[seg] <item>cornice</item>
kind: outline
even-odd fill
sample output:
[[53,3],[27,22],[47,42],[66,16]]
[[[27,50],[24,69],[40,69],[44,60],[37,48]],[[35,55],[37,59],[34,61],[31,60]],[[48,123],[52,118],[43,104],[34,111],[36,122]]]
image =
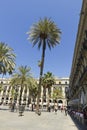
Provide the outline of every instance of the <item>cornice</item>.
[[87,24],[86,22],[87,16],[87,0],[83,0],[82,9],[81,8],[80,18],[79,22],[77,35],[75,47],[74,52],[72,63],[72,65],[70,77],[70,79],[75,71],[73,70],[77,68],[75,67],[78,61],[77,60],[79,56],[80,51],[82,46],[83,38],[84,40],[85,30],[85,24]]

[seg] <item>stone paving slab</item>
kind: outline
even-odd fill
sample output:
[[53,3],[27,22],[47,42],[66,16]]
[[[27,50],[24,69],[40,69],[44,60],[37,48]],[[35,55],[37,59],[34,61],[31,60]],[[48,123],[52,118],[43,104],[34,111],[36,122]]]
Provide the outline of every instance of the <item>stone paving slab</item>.
[[8,110],[0,110],[0,130],[81,130],[78,126],[78,129],[69,115],[65,116],[65,114],[60,112],[59,110],[57,113],[56,115],[54,112],[42,112],[41,115],[42,116],[38,116],[35,112],[25,111],[23,114],[23,116],[19,116],[19,113],[17,112],[11,112],[7,109]]

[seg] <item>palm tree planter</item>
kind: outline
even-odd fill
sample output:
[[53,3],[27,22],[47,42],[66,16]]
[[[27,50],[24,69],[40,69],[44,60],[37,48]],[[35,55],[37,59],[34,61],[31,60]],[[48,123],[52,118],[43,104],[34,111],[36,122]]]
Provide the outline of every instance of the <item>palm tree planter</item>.
[[24,116],[22,115],[25,109],[25,106],[24,105],[20,105],[19,108],[19,116]]
[[39,113],[39,102],[41,90],[41,85],[43,72],[44,64],[45,52],[47,44],[50,50],[52,46],[53,47],[57,45],[55,44],[59,44],[60,40],[60,36],[61,32],[59,28],[57,28],[57,27],[53,21],[50,20],[52,19],[45,18],[42,20],[41,18],[38,23],[35,23],[31,29],[27,34],[29,35],[29,38],[33,45],[34,47],[37,43],[38,44],[38,48],[40,49],[42,45],[42,53],[41,60],[40,73],[39,82],[38,89],[37,104],[37,113]]

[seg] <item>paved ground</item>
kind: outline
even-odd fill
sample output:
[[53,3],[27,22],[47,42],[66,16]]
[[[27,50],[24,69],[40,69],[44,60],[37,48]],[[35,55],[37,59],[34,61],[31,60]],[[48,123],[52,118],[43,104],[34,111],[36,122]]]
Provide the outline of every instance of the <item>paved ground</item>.
[[0,109],[0,130],[87,130],[87,129],[83,128],[82,128],[78,123],[76,127],[76,125],[68,114],[66,117],[65,114],[60,112],[59,110],[57,113],[56,115],[54,112],[42,112],[40,117],[39,115],[38,117],[38,115],[34,113],[36,112],[25,111],[23,114],[23,116],[19,116],[19,113],[17,112],[10,112],[8,109],[7,111],[7,107],[4,107],[4,111],[3,109]]

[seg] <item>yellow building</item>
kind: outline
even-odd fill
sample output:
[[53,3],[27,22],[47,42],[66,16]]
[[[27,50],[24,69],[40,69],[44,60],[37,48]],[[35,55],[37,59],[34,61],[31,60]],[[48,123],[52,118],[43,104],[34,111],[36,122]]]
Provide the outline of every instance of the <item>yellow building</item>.
[[80,14],[80,18],[78,26],[78,29],[76,41],[74,52],[73,58],[71,71],[70,78],[69,96],[69,101],[70,99],[69,105],[70,105],[75,108],[78,109],[83,109],[87,104],[87,0],[83,0],[82,5],[82,6]]
[[[56,79],[56,84],[51,87],[50,95],[51,95],[49,99],[49,102],[52,103],[54,102],[54,98],[53,100],[52,96],[55,88],[60,88],[62,92],[62,98],[59,98],[56,100],[59,106],[64,105],[62,106],[66,106],[67,105],[66,90],[68,88],[69,84],[69,78],[56,78],[55,81]],[[14,98],[13,100],[11,92],[12,88],[13,87],[9,86],[10,79],[2,78],[4,79],[0,79],[0,84],[4,83],[3,84],[3,89],[0,94],[0,103],[5,104],[5,105],[11,103],[9,102],[14,102]],[[28,88],[26,93],[25,90],[25,86],[22,93],[22,99],[21,103],[25,103],[27,106],[29,103],[33,103],[33,99],[28,99],[30,98],[29,94],[30,95]],[[47,87],[45,93],[46,97],[46,100],[43,100],[44,93],[43,89],[43,85],[41,88],[41,92],[40,105],[47,105],[48,99],[48,89]],[[20,104],[19,103],[20,87],[20,85],[17,90],[18,94],[16,98],[15,99],[16,103]],[[37,82],[38,84],[38,80],[37,78]],[[37,102],[35,99],[35,103]]]

